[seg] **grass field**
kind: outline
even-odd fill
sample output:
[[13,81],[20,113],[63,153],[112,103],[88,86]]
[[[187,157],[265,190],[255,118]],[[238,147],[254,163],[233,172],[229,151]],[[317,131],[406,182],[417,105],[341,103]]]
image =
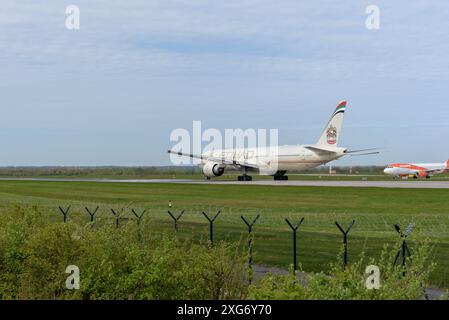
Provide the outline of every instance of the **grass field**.
[[172,212],[186,211],[179,223],[180,236],[208,238],[208,223],[201,213],[203,210],[213,215],[219,208],[222,212],[215,224],[215,239],[238,240],[245,236],[246,228],[241,219],[241,215],[251,218],[260,213],[261,217],[255,226],[255,263],[287,268],[291,261],[291,232],[283,218],[289,218],[294,221],[301,217],[306,218],[298,233],[298,258],[304,270],[309,272],[322,270],[335,260],[341,247],[341,235],[334,224],[336,220],[345,225],[355,219],[356,223],[349,235],[349,262],[354,261],[363,250],[370,257],[377,257],[384,244],[397,245],[398,236],[393,227],[396,222],[405,226],[411,222],[416,223],[410,239],[410,247],[413,252],[413,241],[428,239],[435,245],[434,253],[437,266],[431,281],[436,287],[445,288],[449,287],[449,209],[449,190],[437,189],[389,189],[375,188],[301,187],[287,186],[283,187],[228,185],[156,184],[73,182],[7,181],[0,181],[0,196],[1,210],[7,210],[15,205],[37,205],[45,209],[51,221],[62,220],[62,216],[57,207],[72,205],[68,218],[88,222],[88,216],[84,211],[85,206],[92,207],[101,206],[97,217],[112,220],[111,208],[125,208],[125,214],[131,218],[130,208],[149,210],[146,216],[160,231],[172,232],[172,222],[167,213],[169,199],[173,202]]

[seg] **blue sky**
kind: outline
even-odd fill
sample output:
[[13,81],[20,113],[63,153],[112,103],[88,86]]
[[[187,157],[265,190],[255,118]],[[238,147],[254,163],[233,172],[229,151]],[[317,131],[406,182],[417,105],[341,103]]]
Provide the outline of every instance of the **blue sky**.
[[[449,126],[449,2],[445,1],[292,1],[233,0],[221,1],[190,0],[72,1],[1,0],[0,9],[0,165],[170,165],[166,151],[172,144],[168,138],[174,128],[192,128],[192,120],[201,120],[204,128],[278,128],[280,144],[314,143],[338,100],[348,99],[348,106],[340,145],[352,148],[383,147],[382,155],[339,160],[335,165],[382,164],[401,161],[438,162],[449,158],[448,130]],[[81,12],[81,28],[77,31],[65,29],[65,6],[77,4]],[[365,29],[366,7],[371,4],[380,7],[380,30]]]

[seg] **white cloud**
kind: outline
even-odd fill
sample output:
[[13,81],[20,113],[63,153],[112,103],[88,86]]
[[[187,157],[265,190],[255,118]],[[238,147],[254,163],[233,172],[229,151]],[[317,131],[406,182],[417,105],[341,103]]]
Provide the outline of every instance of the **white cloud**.
[[[279,127],[298,128],[296,134],[286,137],[287,142],[296,143],[298,131],[310,123],[320,125],[323,111],[309,108],[330,106],[343,96],[354,100],[354,110],[347,114],[359,125],[377,127],[380,122],[386,129],[379,134],[391,134],[397,119],[412,124],[416,122],[401,119],[403,112],[419,111],[420,123],[431,123],[435,113],[442,124],[448,116],[441,101],[448,101],[442,84],[449,83],[449,38],[448,29],[449,3],[444,0],[430,2],[422,0],[412,2],[379,0],[373,2],[381,8],[381,27],[377,32],[365,29],[365,8],[372,1],[308,1],[228,0],[224,1],[188,0],[129,0],[69,1],[1,0],[0,7],[0,84],[3,94],[0,98],[4,107],[0,125],[12,135],[27,134],[26,127],[39,128],[33,138],[51,140],[55,149],[61,144],[55,132],[74,133],[79,127],[93,135],[90,120],[100,124],[104,140],[123,141],[135,139],[141,133],[133,123],[143,126],[154,120],[160,139],[174,124],[164,122],[167,114],[181,126],[185,117],[182,106],[188,106],[188,116],[200,116],[218,126],[229,126],[218,121],[216,115],[225,109],[232,111],[226,120],[242,126],[247,122],[232,116],[238,113],[248,117],[256,113],[268,125],[278,120],[273,111],[291,115],[274,123]],[[65,30],[64,7],[74,2],[81,8],[81,31]],[[135,134],[131,137],[109,127],[115,120]],[[82,153],[75,150],[66,159],[82,159]],[[90,137],[78,142],[81,148],[95,140]],[[165,142],[148,137],[152,144],[166,147]],[[412,149],[415,142],[411,139],[400,144]],[[431,110],[422,107],[432,96]],[[65,118],[70,118],[71,129],[64,126]],[[25,114],[31,119],[16,120]],[[51,135],[41,133],[51,127]],[[75,97],[71,95],[75,90],[81,96]],[[358,134],[351,137],[357,143]],[[359,141],[361,146],[367,141]]]
[[[105,1],[76,1],[81,10],[81,31],[69,31],[64,28],[64,7],[70,2],[54,2],[16,1],[2,1],[1,7],[0,26],[3,30],[0,36],[0,63],[11,63],[52,66],[70,71],[96,68],[104,72],[144,72],[155,75],[186,74],[228,74],[232,72],[249,75],[265,73],[273,76],[302,79],[321,77],[332,78],[341,77],[354,77],[369,69],[370,76],[379,77],[408,78],[414,74],[431,78],[446,76],[448,44],[447,35],[442,27],[447,25],[444,13],[448,9],[444,2],[439,3],[440,9],[429,9],[428,3],[422,2],[415,4],[380,2],[382,20],[381,29],[375,33],[364,29],[365,5],[357,1],[343,2],[326,1],[318,6],[314,1],[287,1],[279,2],[250,0],[244,1]],[[423,18],[422,10],[432,10],[433,18]],[[420,40],[416,44],[409,40]],[[434,26],[441,26],[436,31]],[[169,48],[163,46],[168,43]]]

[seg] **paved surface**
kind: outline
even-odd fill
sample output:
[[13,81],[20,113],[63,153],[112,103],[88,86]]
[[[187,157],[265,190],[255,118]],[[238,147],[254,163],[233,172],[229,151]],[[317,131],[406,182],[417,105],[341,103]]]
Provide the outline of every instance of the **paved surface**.
[[369,187],[392,188],[442,188],[446,189],[449,188],[449,181],[318,181],[314,180],[312,181],[308,180],[304,181],[293,180],[287,181],[259,180],[261,181],[242,182],[234,181],[226,181],[204,182],[202,183],[227,184],[238,184],[261,185],[286,186],[314,186],[337,187]]
[[0,178],[0,181],[12,180],[13,181],[61,181],[70,182],[74,181],[83,182],[102,182],[125,183],[181,183],[204,184],[209,184],[230,185],[234,184],[243,185],[254,185],[277,186],[313,186],[336,187],[368,187],[391,188],[426,188],[449,189],[449,181],[434,181],[430,180],[420,181],[338,181],[297,180],[281,181],[267,180],[260,180],[245,182],[219,180],[221,181],[186,179],[129,179],[125,180],[115,179],[85,179],[77,178],[71,179],[49,178]]

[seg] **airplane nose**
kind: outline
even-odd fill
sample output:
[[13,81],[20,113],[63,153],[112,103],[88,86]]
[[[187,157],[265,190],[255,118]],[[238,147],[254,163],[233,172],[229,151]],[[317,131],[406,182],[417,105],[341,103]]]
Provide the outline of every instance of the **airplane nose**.
[[385,174],[391,174],[392,172],[392,168],[385,168],[384,171]]

